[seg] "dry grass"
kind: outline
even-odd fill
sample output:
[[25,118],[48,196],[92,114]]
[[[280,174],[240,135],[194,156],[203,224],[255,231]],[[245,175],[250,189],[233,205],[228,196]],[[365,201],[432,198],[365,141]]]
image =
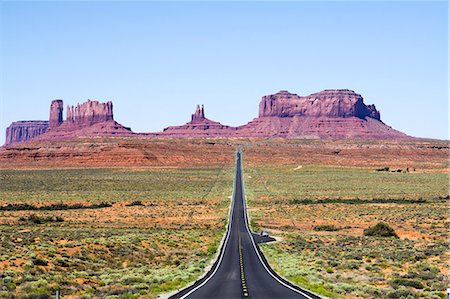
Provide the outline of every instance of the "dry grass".
[[[47,298],[60,288],[65,299],[115,296],[121,298],[154,297],[159,293],[179,288],[198,277],[211,258],[223,234],[232,187],[234,152],[237,145],[245,145],[245,165],[247,188],[253,225],[265,227],[282,238],[281,242],[265,245],[264,250],[276,269],[298,284],[335,297],[381,297],[411,295],[431,298],[439,296],[447,268],[448,252],[444,246],[448,235],[447,201],[435,198],[448,196],[448,142],[438,141],[391,142],[239,139],[193,140],[112,137],[108,138],[81,138],[60,142],[32,142],[0,150],[0,204],[29,203],[39,207],[62,203],[68,205],[110,203],[111,207],[91,209],[16,211],[0,211],[0,297],[29,296]],[[383,220],[393,227],[401,238],[393,240],[370,239],[362,236],[363,229]],[[18,220],[33,213],[41,217],[61,217],[65,221],[34,224]],[[318,231],[313,228],[320,225],[335,225],[338,231]],[[406,173],[375,172],[376,168],[400,169]],[[424,289],[416,289],[405,280],[419,280]],[[139,200],[143,205],[128,205]]]
[[[448,283],[449,255],[448,247],[449,229],[448,197],[449,181],[447,157],[438,159],[438,155],[428,155],[411,154],[407,157],[398,157],[396,153],[387,151],[379,163],[380,155],[373,156],[369,149],[364,157],[357,153],[348,165],[346,159],[332,162],[327,156],[322,161],[318,155],[306,156],[291,156],[284,151],[275,153],[275,146],[265,145],[275,155],[264,161],[260,159],[261,154],[253,148],[248,149],[244,156],[247,191],[253,228],[258,229],[262,227],[283,238],[281,242],[263,245],[263,250],[274,268],[293,282],[324,295],[336,298],[417,298],[441,298]],[[401,238],[365,237],[363,230],[379,222],[388,223]],[[392,168],[402,167],[402,172],[381,172],[375,170],[385,166]],[[317,230],[317,227],[334,226],[337,230]],[[297,151],[294,146],[289,152]]]
[[[233,178],[232,165],[224,165],[190,168],[92,169],[20,170],[0,170],[3,183],[0,187],[0,195],[3,204],[20,203],[30,203],[41,209],[30,211],[0,211],[0,275],[2,280],[0,296],[8,298],[27,295],[49,297],[59,289],[65,297],[100,297],[116,295],[123,298],[154,297],[159,293],[179,288],[198,277],[211,259],[224,232]],[[73,206],[78,204],[89,206],[101,202],[110,202],[112,207],[83,209],[45,210],[53,204],[63,203]],[[59,217],[65,221],[39,224],[21,221],[32,213],[43,219]],[[142,205],[129,205],[137,200]]]

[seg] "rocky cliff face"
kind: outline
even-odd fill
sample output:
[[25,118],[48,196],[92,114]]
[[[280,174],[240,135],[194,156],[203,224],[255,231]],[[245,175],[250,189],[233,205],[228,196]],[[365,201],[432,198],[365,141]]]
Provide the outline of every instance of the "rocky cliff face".
[[300,96],[285,91],[281,91],[275,94],[262,97],[259,107],[259,117],[241,127],[234,127],[226,126],[208,119],[205,116],[203,107],[197,106],[195,113],[191,117],[191,121],[181,126],[174,126],[166,128],[159,136],[183,137],[187,138],[210,137],[258,137],[265,138],[270,137],[293,138],[326,139],[404,139],[411,138],[403,133],[395,130],[381,122],[379,112],[374,105],[368,105],[364,104],[362,96],[350,90],[326,90],[306,96]]
[[97,123],[113,120],[113,106],[111,100],[105,103],[101,103],[97,101],[88,100],[87,102],[73,106],[67,106],[67,116],[66,118],[67,126],[80,127],[85,127]]
[[7,137],[6,144],[12,144],[34,138],[42,140],[55,140],[66,139],[81,136],[109,136],[113,135],[128,136],[176,137],[185,138],[234,137],[259,137],[264,138],[271,137],[294,138],[333,139],[410,139],[411,137],[384,124],[380,118],[380,113],[374,105],[365,105],[362,96],[350,90],[341,89],[339,90],[326,90],[306,96],[301,96],[285,91],[263,97],[259,105],[259,117],[242,126],[236,127],[227,126],[215,121],[206,118],[203,105],[197,105],[195,112],[191,116],[191,121],[181,126],[172,126],[165,128],[162,132],[134,134],[130,129],[114,121],[112,102],[101,103],[89,100],[85,103],[67,107],[67,121],[62,120],[63,106],[62,100],[53,101],[50,108],[50,122],[40,121],[14,122],[7,130]]
[[5,144],[8,145],[21,142],[35,137],[44,133],[48,129],[49,125],[49,121],[18,121],[12,123],[6,130],[6,140]]
[[294,138],[329,139],[407,139],[412,138],[384,124],[380,118],[380,113],[374,105],[365,105],[362,96],[350,90],[343,89],[341,90],[326,90],[306,96],[300,96],[285,91],[281,91],[275,94],[262,97],[259,107],[259,117],[248,123],[238,128],[238,134],[243,137],[271,137]]
[[127,135],[132,134],[131,129],[123,126],[114,121],[113,116],[113,107],[112,102],[101,103],[97,101],[90,101],[74,106],[68,106],[66,121],[63,121],[63,100],[55,100],[51,102],[49,121],[24,121],[14,122],[11,126],[7,128],[6,137],[6,145],[22,142],[34,138],[38,138],[42,140],[63,139],[79,136],[95,136],[118,135],[116,134]]
[[329,117],[338,118],[355,117],[362,118],[369,117],[380,120],[380,114],[373,105],[365,106],[362,96],[350,90],[325,90],[323,91],[302,97],[285,91],[281,91],[273,95],[264,96],[260,102],[259,111],[259,117],[275,116],[280,117],[307,116],[305,117]]
[[52,101],[50,108],[49,124],[50,128],[53,128],[58,126],[63,123],[63,101],[58,99],[59,100],[56,100]]

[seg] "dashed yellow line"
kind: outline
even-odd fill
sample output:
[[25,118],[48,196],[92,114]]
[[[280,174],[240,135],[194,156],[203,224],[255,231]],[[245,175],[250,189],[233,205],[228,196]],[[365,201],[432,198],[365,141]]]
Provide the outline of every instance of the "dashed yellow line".
[[[245,277],[244,267],[243,260],[242,248],[241,241],[241,237],[240,230],[238,229],[239,253],[239,259],[241,275],[241,279],[243,294],[244,297],[248,297],[249,295],[247,288]],[[240,225],[240,218],[238,218],[238,222]],[[241,227],[238,224],[238,228]]]

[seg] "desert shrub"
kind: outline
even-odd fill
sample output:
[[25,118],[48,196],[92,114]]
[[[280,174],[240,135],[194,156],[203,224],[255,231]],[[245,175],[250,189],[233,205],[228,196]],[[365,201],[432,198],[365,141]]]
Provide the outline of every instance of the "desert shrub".
[[412,287],[418,289],[423,289],[424,287],[422,283],[420,281],[416,280],[400,278],[394,278],[388,283],[392,286],[403,286]]
[[322,225],[314,226],[314,230],[319,231],[336,231],[340,229],[338,228],[337,227],[333,225],[328,225],[329,224],[325,225]]
[[22,291],[24,291],[26,295],[20,297],[20,298],[33,299],[42,299],[51,298],[51,294],[52,292],[51,288],[48,283],[45,279],[38,279],[40,280],[29,282],[24,284]]
[[53,204],[41,206],[37,206],[30,204],[20,203],[16,203],[0,206],[0,211],[40,211],[38,210],[45,211],[70,210],[75,209],[94,209],[99,208],[110,207],[113,205],[104,201],[99,204],[86,205],[78,204],[73,204],[71,205],[60,203]]
[[314,244],[311,242],[310,242],[301,236],[296,236],[296,237],[292,244],[299,250],[311,249],[315,249]]
[[289,202],[292,204],[311,204],[316,203],[313,200],[309,199],[294,199]]
[[293,199],[289,201],[289,204],[296,205],[324,204],[332,204],[336,203],[349,204],[353,205],[356,204],[384,204],[389,203],[394,204],[410,204],[427,203],[431,202],[421,198],[417,199],[397,198],[384,198],[362,199],[350,199],[330,198],[325,199],[318,199],[314,200],[308,199]]
[[35,258],[33,259],[32,260],[33,264],[35,265],[42,266],[46,266],[48,265],[48,261],[42,258]]
[[396,299],[398,298],[407,299],[411,299],[418,298],[417,294],[403,286],[400,286],[400,287],[394,290],[392,290],[387,293],[387,297],[390,298]]
[[368,228],[363,231],[364,235],[367,236],[387,237],[394,237],[398,238],[398,236],[395,232],[393,228],[392,228],[387,224],[383,222],[379,222],[374,226]]
[[423,263],[416,265],[414,268],[419,271],[422,272],[424,272],[436,274],[440,272],[439,268],[435,266],[429,264]]
[[102,202],[99,204],[93,204],[89,206],[85,207],[89,209],[95,208],[99,208],[112,207],[112,204],[107,202]]
[[146,206],[141,202],[143,201],[137,200],[135,201],[134,201],[128,204],[125,205],[127,206]]
[[57,216],[46,216],[48,217],[41,216],[34,214],[32,214],[26,217],[23,216],[19,217],[19,221],[32,222],[30,223],[37,224],[41,224],[51,222],[62,222],[65,220],[61,217]]

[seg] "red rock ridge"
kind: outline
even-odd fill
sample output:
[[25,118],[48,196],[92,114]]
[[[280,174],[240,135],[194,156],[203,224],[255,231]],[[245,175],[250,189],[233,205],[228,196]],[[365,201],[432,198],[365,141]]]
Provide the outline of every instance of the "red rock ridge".
[[362,96],[350,90],[343,89],[341,90],[326,90],[303,97],[285,91],[281,91],[275,94],[262,97],[259,107],[259,117],[271,116],[286,117],[292,117],[296,115],[300,116],[319,117],[357,117],[362,118],[369,117],[380,120],[380,113],[376,109],[374,105],[365,106]]
[[5,145],[15,144],[23,141],[28,140],[44,133],[48,129],[49,125],[49,121],[16,121],[11,124],[6,130],[6,138]]
[[68,106],[67,117],[66,121],[63,121],[63,100],[53,100],[50,106],[50,112],[49,121],[27,121],[15,122],[8,127],[6,133],[6,145],[22,142],[30,139],[47,140],[56,140],[70,138],[78,136],[92,136],[123,135],[129,135],[133,133],[130,128],[125,127],[114,121],[113,114],[113,106],[111,101],[104,103],[89,100],[81,104],[74,106]]
[[67,106],[67,113],[66,120],[67,126],[72,127],[85,127],[97,123],[113,120],[113,105],[111,101],[105,103],[101,103],[97,101],[86,100],[88,101],[83,103],[75,106]]
[[229,137],[263,137],[334,139],[385,139],[389,140],[414,138],[385,125],[380,118],[380,113],[374,105],[365,105],[362,96],[350,90],[341,89],[339,90],[326,90],[306,96],[300,96],[284,91],[271,95],[263,96],[259,105],[259,116],[245,125],[234,127],[224,125],[205,117],[204,107],[197,105],[195,112],[191,116],[191,121],[181,126],[169,126],[161,132],[153,133],[133,133],[130,128],[125,127],[114,121],[112,102],[102,103],[90,100],[76,106],[68,106],[66,122],[62,120],[63,104],[62,100],[54,100],[50,107],[50,122],[21,122],[13,123],[7,130],[7,137],[6,144],[16,143],[33,138],[49,140],[55,140],[83,136],[105,136],[112,135],[190,138]]
[[259,106],[259,117],[242,126],[236,127],[226,126],[205,118],[203,107],[197,106],[196,112],[191,116],[191,121],[181,126],[170,126],[156,136],[166,136],[186,138],[211,137],[260,137],[265,138],[270,137],[293,138],[324,139],[407,139],[411,137],[384,124],[380,119],[380,114],[374,105],[365,105],[362,96],[350,90],[327,90],[302,97],[285,91],[281,91],[273,95],[263,96]]
[[238,128],[238,135],[242,137],[271,137],[294,138],[333,139],[410,139],[411,137],[384,124],[380,118],[380,113],[374,105],[368,105],[364,104],[362,96],[350,90],[342,89],[340,90],[326,90],[306,96],[300,96],[285,91],[281,91],[273,95],[263,96],[259,106],[259,117],[248,123]]
[[98,136],[121,135],[128,135],[132,134],[131,129],[123,126],[115,121],[113,117],[113,105],[111,101],[104,103],[88,100],[86,102],[72,106],[67,106],[67,119],[58,126],[50,127],[50,129],[36,139],[45,140],[49,140],[53,139],[57,140],[70,138],[80,136]]

